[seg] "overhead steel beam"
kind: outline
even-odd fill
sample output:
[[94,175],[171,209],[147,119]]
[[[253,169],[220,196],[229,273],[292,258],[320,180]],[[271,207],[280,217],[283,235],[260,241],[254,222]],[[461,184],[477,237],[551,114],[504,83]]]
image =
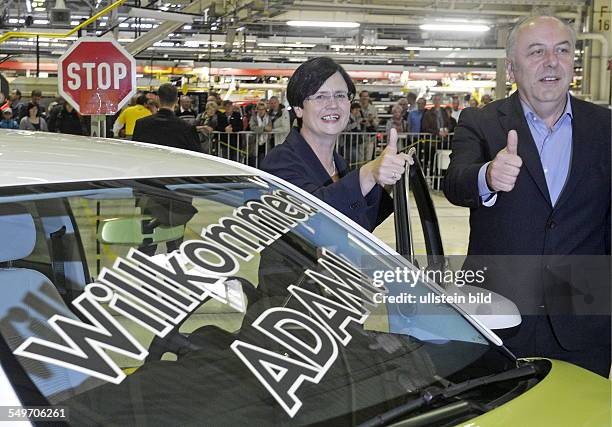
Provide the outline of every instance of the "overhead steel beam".
[[362,10],[425,10],[433,11],[448,10],[453,4],[456,9],[459,5],[474,6],[485,9],[489,6],[522,6],[530,8],[534,6],[539,7],[583,7],[587,2],[584,0],[486,0],[482,1],[470,0],[454,0],[440,1],[430,5],[423,5],[423,1],[391,1],[387,0],[364,3],[338,2],[326,2],[318,0],[296,0],[292,6],[297,8],[305,6],[333,8],[337,10],[355,9]]
[[126,0],[118,0],[83,22],[73,28],[67,32],[63,33],[58,33],[51,29],[44,33],[17,31],[10,31],[6,32],[0,36],[0,43],[13,38],[34,38],[38,37],[53,38],[66,38],[71,36],[95,21],[102,16],[110,12],[114,9],[122,5]]
[[[458,7],[457,3],[452,10],[446,7],[450,2],[443,2],[444,6],[435,7],[418,5],[418,3],[404,2],[395,5],[371,3],[366,4],[342,3],[307,0],[299,0],[294,2],[291,11],[295,12],[318,11],[327,13],[332,12],[354,12],[358,13],[365,12],[390,12],[401,15],[413,15],[417,13],[428,14],[450,12],[454,14],[463,14],[473,16],[523,16],[532,14],[531,8],[535,5],[539,6],[572,7],[584,6],[584,1],[555,1],[547,0],[537,1],[509,0],[486,1],[478,3],[473,1],[465,2],[465,4],[478,4],[478,9]],[[529,6],[529,9],[521,10],[490,8],[486,8],[486,4],[497,5],[502,4],[510,6]],[[577,11],[563,12],[559,11],[555,15],[565,18],[575,18]]]
[[[166,38],[169,34],[175,32],[185,24],[182,22],[178,22],[166,21],[154,29],[147,32],[129,44],[124,46],[130,54],[135,55],[143,51],[153,45],[153,44]],[[206,9],[210,7],[213,2],[212,0],[196,0],[186,6],[181,11],[182,13],[197,14],[202,14]]]
[[155,19],[161,21],[170,21],[186,23],[193,23],[194,19],[197,15],[191,14],[187,14],[183,12],[171,12],[153,9],[144,8],[138,7],[133,7],[128,11],[128,16],[138,18],[150,18]]

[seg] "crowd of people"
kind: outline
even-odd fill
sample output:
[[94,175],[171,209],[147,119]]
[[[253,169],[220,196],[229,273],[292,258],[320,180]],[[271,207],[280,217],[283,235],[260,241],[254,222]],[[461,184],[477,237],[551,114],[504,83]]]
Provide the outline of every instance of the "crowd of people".
[[[412,92],[401,98],[390,109],[391,117],[386,124],[386,131],[393,127],[399,132],[418,133],[428,133],[441,136],[448,136],[449,133],[453,133],[459,119],[460,114],[464,107],[465,100],[456,95],[450,96],[450,105],[442,106],[443,98],[439,93],[433,94],[431,98],[432,107],[426,109],[427,101],[424,97],[419,98]],[[484,94],[479,101],[471,95],[467,101],[469,107],[481,108],[492,102],[493,98],[488,94]],[[363,117],[363,113],[357,109],[359,106],[355,105],[355,114]]]
[[[190,96],[177,94],[176,105],[164,105],[160,92],[168,89],[167,83],[157,91],[143,92],[134,97],[128,106],[116,116],[112,129],[114,137],[130,139],[135,139],[134,134],[137,121],[152,115],[168,116],[169,111],[173,112],[173,117],[179,119],[190,127],[189,131],[197,136],[199,151],[239,160],[236,152],[241,151],[240,160],[247,160],[254,165],[274,146],[283,142],[290,130],[290,113],[276,96],[243,107],[237,106],[230,100],[222,100],[218,94],[211,92],[204,103],[198,109]],[[237,133],[246,131],[253,134],[239,138]]]
[[[190,127],[188,140],[195,138],[196,142],[176,145],[176,141],[168,141],[166,145],[172,145],[223,157],[259,168],[268,152],[285,141],[292,128],[299,125],[294,109],[286,107],[277,96],[238,105],[214,92],[208,93],[207,98],[197,97],[177,93],[177,100],[170,106],[162,106],[159,90],[138,92],[122,110],[113,116],[107,118],[107,137],[133,140],[137,121],[152,116],[162,116],[159,120],[151,122],[163,134],[170,113]],[[348,162],[350,169],[362,166],[375,158],[387,142],[380,134],[394,129],[400,134],[430,134],[432,140],[449,142],[447,136],[453,132],[466,100],[454,95],[450,100],[450,105],[443,106],[441,94],[433,94],[430,108],[426,108],[427,102],[424,97],[418,98],[412,91],[389,106],[390,118],[381,117],[367,90],[363,90],[351,96],[349,119],[339,139],[338,153]],[[42,92],[34,89],[29,100],[23,100],[20,90],[14,89],[7,100],[0,92],[0,128],[53,132],[86,136],[90,134],[91,118],[79,114],[70,104],[60,97],[55,98],[45,106],[41,103]],[[432,170],[436,142],[424,142],[419,149],[419,157],[426,170]],[[491,101],[491,97],[486,95],[482,97],[482,106]]]
[[[229,100],[221,100],[220,95],[211,91],[204,106],[195,108],[191,97],[186,95],[179,96],[177,106],[173,108],[174,114],[196,128],[203,152],[211,152],[214,133],[234,133],[251,130],[256,136],[249,143],[249,152],[261,160],[263,154],[283,142],[296,122],[295,115],[286,108],[278,97],[274,96],[239,107]],[[409,93],[389,108],[390,117],[383,123],[367,91],[363,90],[351,105],[349,122],[343,132],[351,133],[376,132],[382,130],[379,125],[383,126],[387,132],[393,127],[400,133],[429,133],[443,136],[453,132],[462,108],[459,97],[455,95],[451,99],[452,105],[441,107],[442,98],[438,93],[432,96],[433,107],[426,109],[426,98],[417,98],[414,93]],[[32,90],[30,100],[24,99],[20,90],[14,89],[8,97],[0,91],[0,128],[45,131],[79,135],[89,135],[90,117],[80,115],[70,104],[60,97],[56,97],[44,107],[41,90]],[[158,112],[160,107],[158,91],[138,92],[123,110],[112,118],[112,137],[131,139],[136,121]],[[491,95],[484,94],[480,103],[474,98],[469,99],[469,106],[483,106],[491,102]],[[227,136],[221,136],[224,142],[232,139]],[[373,153],[367,153],[366,157],[371,158]]]
[[0,128],[62,133],[78,135],[89,135],[89,119],[82,116],[68,103],[61,98],[57,97],[46,106],[42,102],[42,92],[36,89],[31,92],[31,96],[29,101],[24,100],[20,90],[14,89],[8,98],[0,91],[0,109],[1,115]]

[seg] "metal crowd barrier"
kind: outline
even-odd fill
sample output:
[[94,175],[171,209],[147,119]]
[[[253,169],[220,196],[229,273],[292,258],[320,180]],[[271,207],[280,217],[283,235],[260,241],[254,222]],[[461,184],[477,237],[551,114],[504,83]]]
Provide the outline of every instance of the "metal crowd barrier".
[[[263,159],[272,148],[282,142],[276,133],[257,133],[248,131],[230,133],[220,132],[212,132],[208,134],[201,134],[202,149],[204,153],[214,155],[258,168]],[[451,143],[453,134],[443,137],[433,135],[425,133],[399,133],[398,150],[407,151],[414,146],[428,184],[432,190],[440,190],[443,177],[450,161]],[[339,135],[336,142],[336,150],[347,161],[350,170],[359,167],[379,155],[385,147],[387,142],[385,133],[347,132]]]
[[401,134],[398,143],[399,148],[406,151],[415,146],[417,156],[422,168],[425,178],[431,189],[436,190],[441,190],[441,184],[447,169],[450,162],[451,146],[453,134],[449,134],[443,137],[425,133],[408,133]]

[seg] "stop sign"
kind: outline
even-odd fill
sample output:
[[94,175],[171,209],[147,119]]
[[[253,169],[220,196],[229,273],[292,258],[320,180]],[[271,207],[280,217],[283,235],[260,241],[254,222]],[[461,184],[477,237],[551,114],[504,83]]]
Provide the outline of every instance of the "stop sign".
[[120,110],[136,92],[136,64],[134,59],[115,39],[109,39],[90,37],[85,37],[78,40],[60,57],[58,67],[58,77],[59,93],[80,113],[86,115],[99,115],[114,114]]

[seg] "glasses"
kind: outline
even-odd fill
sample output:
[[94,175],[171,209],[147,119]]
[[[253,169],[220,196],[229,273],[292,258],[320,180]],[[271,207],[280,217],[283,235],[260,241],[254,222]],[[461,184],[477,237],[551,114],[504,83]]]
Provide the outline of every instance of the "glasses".
[[342,103],[348,102],[352,100],[352,96],[348,93],[344,92],[337,92],[332,95],[328,93],[322,93],[313,95],[305,98],[306,101],[309,101],[315,104],[322,105],[326,105],[330,103],[332,99],[336,102],[341,104]]

